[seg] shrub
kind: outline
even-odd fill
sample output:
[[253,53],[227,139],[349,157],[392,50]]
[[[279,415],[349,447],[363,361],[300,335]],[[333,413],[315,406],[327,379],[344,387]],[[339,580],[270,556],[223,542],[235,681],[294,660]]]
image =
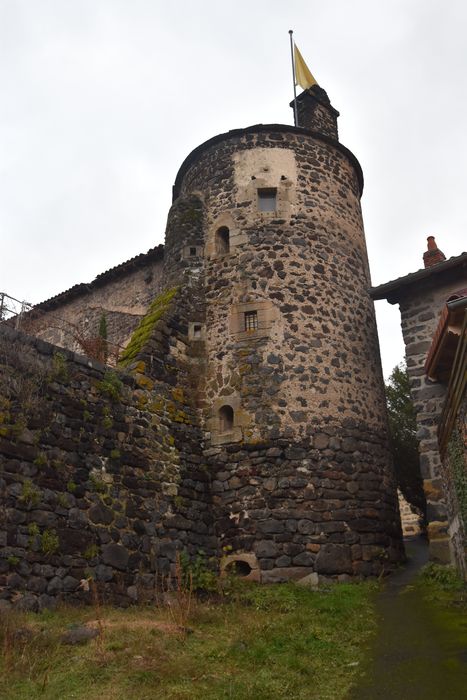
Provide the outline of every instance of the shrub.
[[40,491],[34,486],[33,482],[29,479],[25,479],[22,486],[21,494],[19,498],[20,501],[29,505],[37,505],[40,500]]
[[29,546],[32,547],[35,543],[36,537],[40,536],[40,530],[37,524],[38,523],[33,522],[28,525],[29,542]]
[[99,547],[95,544],[91,544],[85,551],[83,555],[84,559],[90,560],[98,556],[99,552]]
[[54,530],[46,529],[42,534],[40,540],[40,546],[42,553],[48,555],[52,555],[58,550],[59,546],[59,540],[58,536]]
[[37,466],[43,466],[47,465],[47,458],[44,452],[39,452],[37,456],[34,460],[34,464]]
[[64,354],[60,352],[56,352],[53,356],[52,361],[52,379],[59,379],[65,381],[68,379],[68,373],[67,362],[66,358]]
[[453,566],[443,565],[430,562],[422,568],[420,576],[423,582],[435,584],[444,590],[459,590],[463,588],[464,583]]
[[73,480],[69,480],[67,484],[67,491],[71,493],[72,493],[76,490],[77,486],[77,485]]
[[116,373],[116,372],[110,370],[105,372],[103,379],[97,383],[97,388],[102,394],[107,396],[116,402],[120,401],[123,393],[123,383]]
[[187,552],[180,552],[180,564],[185,585],[188,586],[189,581],[194,591],[204,591],[213,592],[218,590],[218,575],[209,567],[213,562],[206,559],[205,554],[203,550],[198,550],[198,554],[191,560]]

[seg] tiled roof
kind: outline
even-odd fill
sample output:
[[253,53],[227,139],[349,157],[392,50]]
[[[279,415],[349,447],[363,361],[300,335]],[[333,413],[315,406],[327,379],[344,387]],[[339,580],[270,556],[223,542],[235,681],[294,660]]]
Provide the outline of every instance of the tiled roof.
[[423,268],[417,271],[370,289],[370,295],[374,300],[387,299],[391,303],[396,303],[401,295],[405,292],[410,285],[447,272],[451,271],[453,268],[467,266],[467,252],[463,252],[458,256],[452,257],[444,261],[427,268]]
[[60,293],[40,303],[35,305],[34,309],[48,310],[61,305],[71,300],[88,293],[94,289],[106,285],[111,280],[121,277],[138,268],[142,268],[158,260],[163,260],[164,245],[160,244],[144,253],[138,255],[98,275],[92,282],[76,284],[67,290]]
[[[431,378],[435,378],[433,373],[436,369],[436,361],[439,361],[439,353],[443,343],[446,343],[446,335],[450,325],[456,322],[461,325],[464,311],[467,306],[467,287],[450,295],[441,312],[437,327],[433,336],[432,342],[427,356],[424,369],[426,374]],[[455,309],[452,309],[452,302],[456,301]],[[455,339],[455,347],[457,347],[457,339]]]

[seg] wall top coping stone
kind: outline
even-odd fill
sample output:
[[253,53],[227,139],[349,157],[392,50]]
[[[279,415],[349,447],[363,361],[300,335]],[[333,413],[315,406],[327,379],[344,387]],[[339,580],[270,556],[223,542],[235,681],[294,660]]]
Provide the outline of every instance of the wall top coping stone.
[[419,283],[423,281],[424,287],[435,287],[440,285],[445,281],[453,280],[452,273],[456,267],[460,275],[467,266],[467,252],[463,252],[458,256],[452,257],[447,260],[436,264],[430,267],[421,269],[417,271],[370,289],[370,295],[373,300],[387,299],[389,303],[394,304],[412,294],[414,284],[418,293],[420,289]]
[[[66,360],[82,366],[85,366],[102,374],[110,370],[115,372],[115,368],[104,364],[97,360],[50,343],[42,339],[25,333],[9,326],[5,323],[0,323],[0,338],[2,336],[12,343],[18,340],[24,345],[35,348],[39,354],[47,356],[52,356],[57,353],[63,356]],[[134,385],[134,378],[126,372],[119,369],[118,376],[124,383]]]
[[273,133],[286,133],[296,135],[304,135],[331,145],[347,157],[354,168],[356,173],[359,186],[360,195],[362,194],[364,185],[363,174],[360,164],[352,152],[338,141],[321,133],[304,128],[281,124],[259,124],[248,127],[235,129],[215,136],[196,147],[186,158],[183,162],[177,174],[173,188],[173,202],[177,199],[180,194],[182,181],[188,169],[201,155],[206,150],[215,145],[224,141],[241,137],[248,134]]

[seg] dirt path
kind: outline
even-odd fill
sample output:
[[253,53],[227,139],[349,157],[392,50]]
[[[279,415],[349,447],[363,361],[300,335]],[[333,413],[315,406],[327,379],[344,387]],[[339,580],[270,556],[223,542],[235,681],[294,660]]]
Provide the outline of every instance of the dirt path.
[[462,634],[448,629],[454,613],[446,613],[445,619],[439,609],[435,614],[431,605],[421,598],[420,594],[409,586],[419,569],[427,560],[427,549],[422,539],[405,543],[409,562],[402,570],[390,577],[376,604],[379,617],[379,629],[372,658],[365,677],[349,696],[349,700],[460,700],[467,699],[467,619]]

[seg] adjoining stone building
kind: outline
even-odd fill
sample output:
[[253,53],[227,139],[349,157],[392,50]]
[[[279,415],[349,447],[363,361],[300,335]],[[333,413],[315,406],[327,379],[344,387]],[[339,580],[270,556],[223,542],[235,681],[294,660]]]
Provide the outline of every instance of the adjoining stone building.
[[162,272],[163,246],[159,245],[125,262],[98,275],[92,282],[77,284],[65,291],[36,305],[22,320],[21,327],[26,332],[59,346],[80,352],[85,352],[88,343],[99,337],[100,322],[105,318],[109,348],[117,350],[125,347],[139,322],[144,316],[150,303],[163,287]]
[[467,513],[467,493],[465,403],[466,367],[466,335],[465,316],[467,305],[467,252],[447,260],[431,235],[428,239],[428,248],[423,257],[425,268],[372,289],[372,299],[386,299],[393,304],[398,303],[401,311],[401,326],[406,349],[406,358],[412,397],[416,408],[421,469],[427,505],[428,535],[431,559],[454,564],[466,575],[465,532]]
[[[37,432],[36,443],[19,450],[7,430],[0,438],[0,452],[7,456],[7,500],[22,537],[18,541],[13,524],[7,532],[13,555],[29,566],[26,531],[35,509],[13,502],[26,478],[45,487],[39,462],[55,460],[59,451],[66,476],[51,474],[41,505],[41,522],[64,533],[68,559],[61,561],[58,551],[49,575],[57,577],[57,569],[77,580],[83,568],[83,558],[68,551],[77,541],[76,528],[92,549],[96,574],[113,591],[153,586],[155,573],[174,565],[177,548],[194,555],[198,548],[248,577],[265,582],[336,577],[378,575],[403,559],[399,511],[389,443],[385,399],[360,202],[364,180],[358,160],[338,140],[336,112],[323,89],[315,86],[298,97],[299,125],[258,125],[218,135],[196,148],[182,164],[175,182],[164,247],[101,276],[87,289],[74,290],[41,305],[37,335],[75,351],[64,336],[55,335],[53,315],[65,315],[72,324],[83,315],[96,330],[100,315],[105,311],[116,343],[125,347],[119,361],[125,397],[112,409],[98,392],[114,396],[111,377],[102,366],[64,351],[73,381],[64,373],[52,383],[45,405],[54,427]],[[59,492],[76,471],[80,498]],[[92,488],[99,468],[106,492],[103,506]],[[55,348],[36,340],[33,352],[55,358]]]

